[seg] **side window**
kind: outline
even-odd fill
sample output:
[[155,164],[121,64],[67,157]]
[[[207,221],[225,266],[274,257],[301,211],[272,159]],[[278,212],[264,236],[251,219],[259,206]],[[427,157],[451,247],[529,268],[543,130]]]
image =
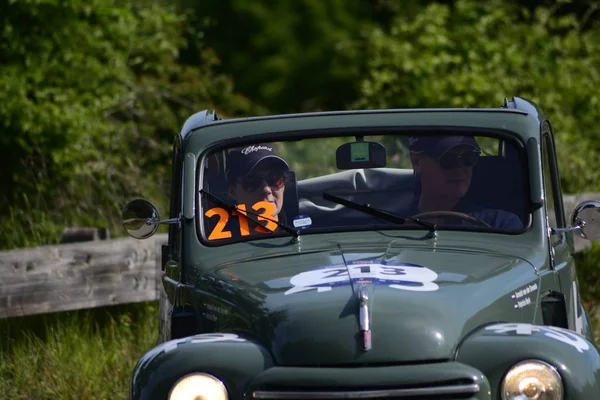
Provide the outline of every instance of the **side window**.
[[[169,218],[178,218],[181,212],[182,200],[182,172],[183,164],[179,136],[177,135],[174,143],[173,150],[172,171],[170,197]],[[170,259],[179,260],[180,229],[178,224],[170,224],[169,229],[168,241],[170,252]]]
[[[542,155],[544,187],[544,192],[548,222],[549,228],[565,227],[565,220],[562,205],[562,196],[560,188],[560,180],[556,160],[554,144],[549,124],[545,121],[544,125],[542,141]],[[561,235],[551,235],[552,244],[557,244],[561,239]]]

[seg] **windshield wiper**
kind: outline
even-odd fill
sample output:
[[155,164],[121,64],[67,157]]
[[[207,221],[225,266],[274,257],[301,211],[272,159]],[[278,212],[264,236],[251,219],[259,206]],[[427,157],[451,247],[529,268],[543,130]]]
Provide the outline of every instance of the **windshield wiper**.
[[258,219],[249,217],[251,215],[275,223],[279,227],[285,231],[291,234],[295,238],[299,238],[299,231],[292,227],[288,225],[267,217],[258,213],[246,210],[243,210],[238,207],[234,205],[230,204],[211,193],[201,188],[200,193],[206,195],[211,198],[214,202],[225,209],[230,212],[235,211],[245,216],[247,219],[272,232],[274,232],[274,230],[268,228],[260,223]]
[[408,216],[399,215],[373,207],[369,203],[360,204],[343,198],[324,192],[322,197],[326,200],[331,201],[349,208],[369,214],[397,224],[405,224],[406,220],[412,221],[419,225],[428,229],[432,233],[434,233],[436,229],[436,225],[432,223],[419,220],[419,219]]

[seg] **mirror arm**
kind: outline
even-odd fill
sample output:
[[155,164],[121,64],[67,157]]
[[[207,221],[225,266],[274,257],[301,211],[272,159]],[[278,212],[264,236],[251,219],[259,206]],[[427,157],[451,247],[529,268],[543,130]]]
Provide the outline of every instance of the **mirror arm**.
[[159,221],[154,220],[151,218],[146,219],[146,224],[149,225],[169,225],[176,224],[180,223],[181,219],[181,217],[176,217],[178,218],[173,218],[165,220]]
[[581,230],[585,227],[585,223],[583,220],[579,220],[577,225],[575,226],[568,227],[562,228],[551,228],[551,234],[557,234],[575,231]]

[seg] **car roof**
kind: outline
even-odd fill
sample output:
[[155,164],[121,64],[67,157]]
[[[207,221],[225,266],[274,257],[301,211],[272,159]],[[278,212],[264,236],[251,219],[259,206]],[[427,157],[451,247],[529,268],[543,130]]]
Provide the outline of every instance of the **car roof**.
[[186,121],[181,133],[182,138],[194,146],[206,146],[214,142],[234,140],[244,137],[250,138],[262,135],[266,141],[275,140],[268,137],[297,136],[300,131],[346,130],[351,129],[372,130],[428,128],[434,129],[443,128],[467,128],[501,130],[512,133],[525,142],[529,137],[539,135],[539,124],[545,117],[539,108],[532,102],[519,98],[506,99],[503,107],[493,108],[434,108],[386,109],[330,111],[219,119],[216,113],[206,110],[195,114]]

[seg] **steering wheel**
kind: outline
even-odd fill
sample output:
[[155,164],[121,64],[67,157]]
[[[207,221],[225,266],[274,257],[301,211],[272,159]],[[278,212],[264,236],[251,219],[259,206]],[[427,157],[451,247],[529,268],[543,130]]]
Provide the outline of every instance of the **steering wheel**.
[[480,219],[476,218],[464,213],[452,211],[431,211],[429,212],[425,212],[417,214],[412,216],[412,218],[419,219],[425,219],[439,217],[449,217],[461,219],[469,222],[476,225],[488,227],[492,227],[487,223]]

